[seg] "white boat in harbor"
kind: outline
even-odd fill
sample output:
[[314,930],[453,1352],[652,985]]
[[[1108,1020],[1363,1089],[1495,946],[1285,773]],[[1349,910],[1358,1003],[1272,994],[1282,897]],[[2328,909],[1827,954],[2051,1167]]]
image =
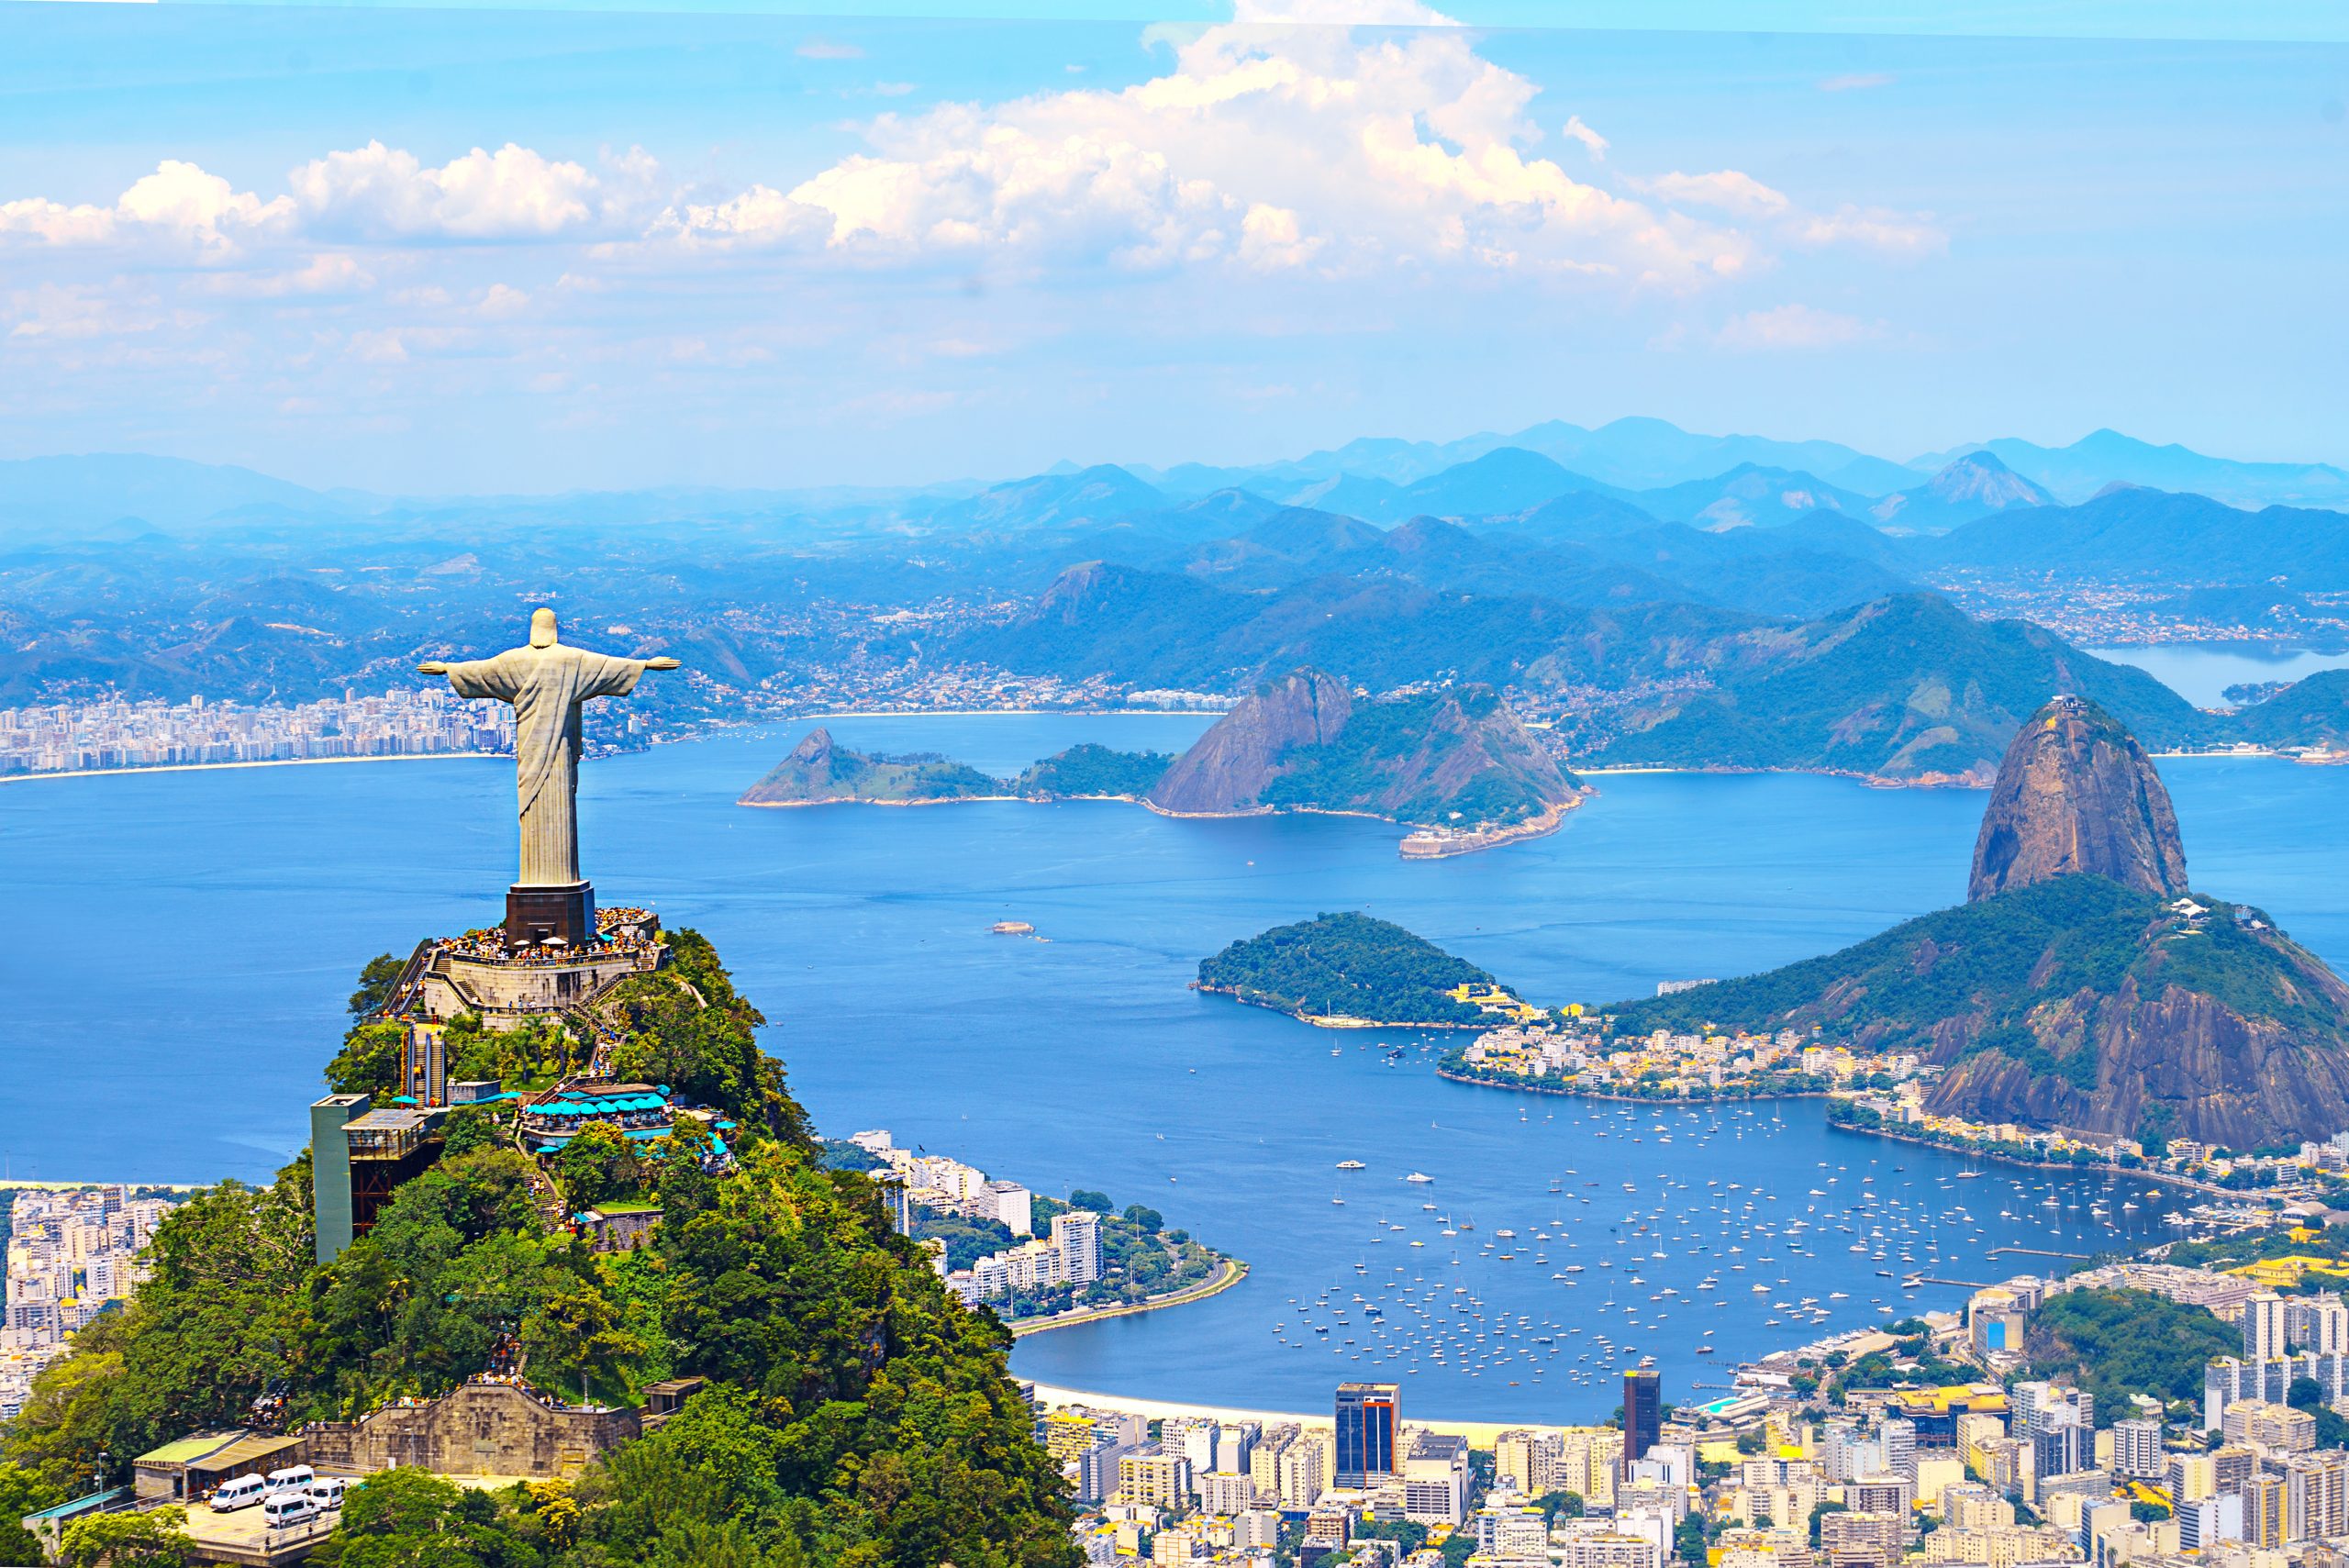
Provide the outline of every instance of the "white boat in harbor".
[[1403,1179],[1408,1183],[1418,1184],[1429,1184],[1433,1182],[1434,1178],[1425,1173],[1414,1171],[1406,1175]]
[[1365,1163],[1357,1160],[1349,1159],[1337,1162],[1336,1168],[1341,1170],[1356,1171],[1366,1169]]

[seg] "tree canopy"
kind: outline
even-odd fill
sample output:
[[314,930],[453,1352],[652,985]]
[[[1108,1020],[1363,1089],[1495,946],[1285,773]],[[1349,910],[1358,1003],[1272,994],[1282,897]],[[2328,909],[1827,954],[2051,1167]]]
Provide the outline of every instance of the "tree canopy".
[[99,1318],[37,1380],[22,1417],[0,1433],[0,1485],[46,1498],[86,1477],[100,1451],[130,1456],[204,1427],[355,1418],[398,1396],[437,1396],[483,1371],[509,1367],[562,1396],[632,1402],[644,1382],[682,1374],[711,1380],[674,1419],[592,1463],[574,1487],[535,1486],[494,1496],[412,1471],[389,1472],[355,1489],[320,1562],[350,1568],[796,1568],[818,1562],[860,1568],[1066,1568],[1075,1562],[1063,1478],[1031,1434],[1030,1411],[1008,1375],[1008,1333],[990,1312],[963,1309],[911,1240],[895,1234],[878,1187],[863,1173],[825,1168],[777,1064],[756,1047],[758,1018],[702,938],[680,931],[676,963],[625,988],[620,1071],[705,1095],[739,1121],[734,1169],[713,1174],[707,1135],[692,1129],[633,1152],[634,1178],[663,1213],[645,1248],[606,1255],[548,1226],[539,1174],[518,1151],[484,1141],[450,1154],[395,1191],[368,1232],[327,1265],[315,1263],[307,1154],[259,1190],[225,1183],[173,1209],[156,1231],[150,1276],[122,1310]]

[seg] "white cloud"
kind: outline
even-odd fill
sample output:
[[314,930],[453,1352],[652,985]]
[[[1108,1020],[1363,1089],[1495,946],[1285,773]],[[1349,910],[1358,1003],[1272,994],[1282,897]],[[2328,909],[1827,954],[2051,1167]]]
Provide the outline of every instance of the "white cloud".
[[1299,25],[1330,27],[1459,27],[1458,21],[1416,0],[1235,0],[1234,22],[1241,25]]
[[1716,342],[1722,348],[1743,350],[1801,350],[1846,346],[1877,337],[1880,331],[1857,318],[1797,303],[1745,313],[1731,318],[1716,335]]
[[0,235],[16,235],[54,245],[97,245],[157,239],[214,255],[231,253],[242,239],[283,228],[292,215],[292,204],[283,196],[265,203],[251,192],[236,192],[228,181],[185,161],[163,160],[153,172],[136,180],[112,206],[66,205],[38,196],[0,203]]
[[12,291],[6,299],[10,338],[63,339],[119,336],[150,331],[163,325],[166,318],[144,303],[125,299],[118,289],[45,284],[32,289]]
[[1831,76],[1821,80],[1817,85],[1820,92],[1832,93],[1875,89],[1891,85],[1898,79],[1889,73],[1875,72],[1863,72]]
[[220,273],[208,280],[207,292],[229,297],[260,298],[355,295],[373,288],[376,280],[356,259],[347,254],[330,252],[313,255],[304,265],[284,271],[261,273]]
[[599,180],[578,163],[553,160],[510,141],[493,154],[479,147],[439,168],[427,168],[413,153],[373,140],[363,148],[334,152],[295,169],[288,175],[292,194],[313,229],[374,239],[432,238],[475,239],[545,238],[588,228],[598,214]]
[[[821,244],[830,254],[864,262],[934,261],[999,254],[1016,264],[1104,264],[1132,271],[1228,261],[1260,270],[1314,268],[1330,273],[1452,265],[1687,287],[1743,272],[1753,261],[1753,239],[1720,223],[1582,182],[1532,150],[1542,135],[1526,115],[1536,86],[1476,54],[1473,39],[1422,5],[1260,2],[1241,5],[1237,23],[1152,36],[1176,44],[1173,69],[1126,90],[1042,93],[996,106],[952,104],[913,116],[883,115],[865,128],[872,148],[783,190],[762,183],[726,201],[674,206],[656,228],[693,243]],[[1609,144],[1576,118],[1566,134],[1594,156]],[[1357,34],[1341,24],[1406,26],[1410,31]]]
[[1302,265],[1320,247],[1321,239],[1302,238],[1295,212],[1260,203],[1251,207],[1242,219],[1240,252],[1242,260],[1263,270],[1275,270]]
[[[1928,254],[1947,242],[1926,217],[1872,206],[1818,213],[1740,169],[1621,176],[1611,159],[1630,157],[1575,114],[1546,137],[1576,172],[1545,152],[1535,83],[1480,55],[1475,36],[1418,0],[1239,0],[1233,23],[1149,30],[1173,55],[1158,74],[1119,91],[1064,86],[996,104],[963,103],[880,115],[863,126],[865,150],[809,173],[776,174],[734,190],[685,186],[640,147],[578,161],[512,140],[437,162],[377,139],[292,168],[282,195],[242,191],[191,161],[165,161],[108,205],[71,205],[39,196],[0,202],[0,239],[58,247],[121,244],[161,237],[223,274],[203,287],[221,297],[261,300],[357,295],[390,279],[392,303],[495,318],[530,305],[497,256],[479,264],[392,255],[451,243],[564,245],[558,294],[628,285],[582,273],[652,252],[760,252],[809,269],[943,268],[1009,278],[1060,269],[1151,273],[1195,267],[1330,279],[1505,273],[1683,294],[1768,269],[1787,248],[1852,247],[1898,259]],[[392,359],[427,347],[415,327],[398,323],[351,351]],[[856,59],[854,48],[811,37],[799,49],[811,59]],[[1734,333],[1764,334],[1758,317]]]
[[817,38],[811,38],[799,44],[795,51],[799,58],[822,61],[863,59],[865,50],[856,45]]
[[1654,177],[1630,181],[1634,187],[1672,204],[1717,209],[1748,219],[1776,217],[1787,212],[1791,205],[1788,196],[1739,171],[1723,170],[1697,174],[1675,172]]
[[530,297],[526,292],[499,282],[491,285],[484,292],[473,306],[477,315],[493,319],[504,318],[518,314],[529,306]]
[[1846,205],[1831,215],[1809,217],[1797,226],[1796,232],[1801,242],[1816,248],[1847,243],[1894,256],[1912,257],[1939,252],[1947,247],[1947,235],[1922,216],[1898,213],[1882,208],[1861,208]]

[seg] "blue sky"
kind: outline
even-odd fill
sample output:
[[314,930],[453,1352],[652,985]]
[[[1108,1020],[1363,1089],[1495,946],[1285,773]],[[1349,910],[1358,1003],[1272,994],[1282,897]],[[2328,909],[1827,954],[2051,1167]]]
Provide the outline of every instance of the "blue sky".
[[1705,30],[1720,8],[1450,6],[1474,27],[1341,25],[1434,17],[1414,0],[1243,0],[1246,10],[1063,4],[1031,20],[810,14],[0,4],[0,455],[129,449],[246,463],[310,484],[423,492],[684,484],[902,484],[1084,461],[1257,461],[1370,433],[1442,438],[1539,420],[1657,414],[1695,428],[1839,439],[1896,458],[1997,434],[2062,443],[2101,425],[2241,457],[2344,461],[2341,258],[2349,229],[2349,56],[2332,7],[2062,5],[1992,15],[1918,5],[1862,33],[1834,7],[1786,0],[1738,32]]

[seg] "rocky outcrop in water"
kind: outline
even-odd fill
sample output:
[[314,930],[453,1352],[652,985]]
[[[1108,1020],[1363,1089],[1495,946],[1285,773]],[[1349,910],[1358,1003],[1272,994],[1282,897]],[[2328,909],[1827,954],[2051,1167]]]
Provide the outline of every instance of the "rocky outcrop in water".
[[1233,708],[1175,762],[1147,797],[1152,807],[1176,815],[1219,815],[1285,809],[1355,812],[1464,835],[1486,829],[1508,837],[1548,828],[1582,795],[1579,787],[1492,691],[1481,686],[1448,688],[1380,699],[1357,698],[1334,676],[1305,668],[1264,686]]
[[1223,814],[1261,808],[1263,793],[1280,773],[1284,760],[1298,749],[1323,746],[1340,736],[1353,712],[1353,701],[1344,683],[1319,670],[1302,669],[1281,680],[1266,684],[1230,709],[1178,759],[1148,795],[1148,802],[1164,811],[1181,814]]
[[2148,893],[2179,895],[2188,885],[2185,860],[2171,800],[2151,761],[2126,728],[2092,703],[2068,695],[2050,701],[2027,720],[2004,754],[1978,833],[1968,896],[1976,900],[2065,874],[2094,873]]
[[1924,1103],[1928,1111],[1968,1119],[2147,1140],[2175,1137],[2240,1149],[2331,1136],[2349,1126],[2349,986],[2256,908],[2189,893],[2171,803],[2149,761],[2127,731],[2092,705],[2061,698],[2033,714],[2009,749],[1981,828],[1969,903],[1914,919],[1858,945],[1794,965],[1616,1009],[1619,1032],[1718,1025],[1809,1031],[1876,1051],[1918,1052],[1938,1072]]
[[803,739],[783,761],[737,799],[740,806],[788,806],[839,803],[911,804],[1004,795],[1008,786],[980,772],[935,753],[865,754],[837,744],[826,729],[818,727]]

